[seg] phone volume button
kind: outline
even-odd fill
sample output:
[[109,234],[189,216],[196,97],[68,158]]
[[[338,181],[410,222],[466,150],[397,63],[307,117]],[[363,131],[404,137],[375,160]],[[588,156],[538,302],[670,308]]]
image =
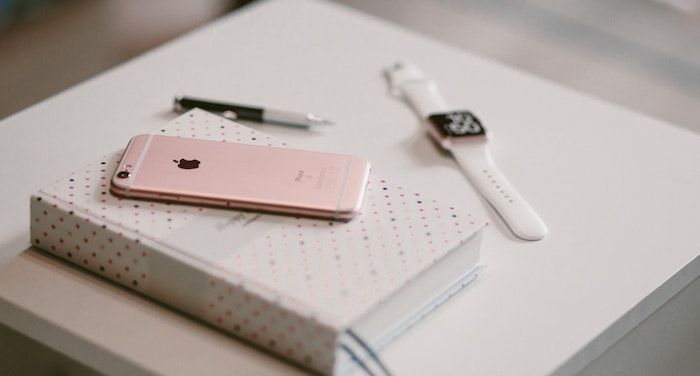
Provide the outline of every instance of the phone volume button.
[[159,194],[159,198],[164,200],[168,200],[177,201],[179,198],[179,196],[166,194]]

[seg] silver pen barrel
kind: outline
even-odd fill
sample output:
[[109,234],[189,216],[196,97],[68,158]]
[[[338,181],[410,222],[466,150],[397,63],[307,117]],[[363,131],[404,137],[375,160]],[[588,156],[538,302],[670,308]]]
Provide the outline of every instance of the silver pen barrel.
[[313,114],[307,113],[306,114],[281,110],[269,109],[265,109],[263,112],[263,120],[264,122],[285,124],[303,127],[308,127],[318,125],[331,124],[331,122],[324,118]]

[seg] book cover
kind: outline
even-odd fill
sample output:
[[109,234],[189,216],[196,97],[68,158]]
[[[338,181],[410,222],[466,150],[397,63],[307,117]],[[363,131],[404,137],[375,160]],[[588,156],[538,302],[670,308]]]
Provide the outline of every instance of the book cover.
[[[480,233],[486,222],[470,215],[467,208],[457,208],[436,201],[386,179],[371,176],[361,213],[350,222],[344,222],[121,198],[109,193],[110,179],[122,153],[116,152],[76,171],[31,197],[31,237],[34,245],[95,273],[177,308],[271,351],[322,373],[331,374],[348,368],[347,362],[354,362],[365,368],[376,355],[376,346],[412,324],[473,277],[477,263]],[[237,123],[195,108],[154,132],[159,134],[288,148],[285,143]],[[429,276],[429,270],[449,267],[451,258],[459,261],[456,269]],[[417,293],[419,286],[428,293]],[[412,306],[410,314],[402,313]]]

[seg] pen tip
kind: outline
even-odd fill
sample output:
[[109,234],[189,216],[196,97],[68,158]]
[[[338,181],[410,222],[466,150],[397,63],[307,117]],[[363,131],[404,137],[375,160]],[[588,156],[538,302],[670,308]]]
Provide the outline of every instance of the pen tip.
[[314,114],[307,114],[306,118],[311,124],[316,125],[333,125],[334,123],[328,119]]

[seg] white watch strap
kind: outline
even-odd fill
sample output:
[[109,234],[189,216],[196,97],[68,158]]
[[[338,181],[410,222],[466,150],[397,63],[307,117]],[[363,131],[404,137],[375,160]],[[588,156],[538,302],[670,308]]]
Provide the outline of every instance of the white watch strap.
[[516,190],[493,162],[488,147],[485,142],[477,145],[453,145],[450,150],[455,160],[472,183],[489,203],[499,214],[514,234],[523,240],[541,240],[547,233],[547,227],[534,210]]
[[402,91],[406,99],[419,115],[423,119],[427,118],[429,115],[437,113],[443,113],[449,111],[448,107],[439,92],[436,84],[432,81],[425,81],[421,82],[411,82],[404,85]]
[[[513,233],[520,238],[527,240],[540,240],[547,234],[547,227],[532,208],[515,189],[500,171],[493,162],[486,141],[480,142],[451,142],[447,139],[440,144],[449,149],[460,167],[472,183],[481,193],[507,224]],[[421,117],[425,121],[430,114],[449,112],[449,110],[435,83],[425,77],[423,73],[414,65],[403,63],[397,63],[386,71],[392,93],[407,101]]]
[[397,63],[386,71],[389,81],[391,90],[393,94],[407,101],[423,120],[433,113],[443,113],[449,110],[448,106],[440,94],[437,86],[435,82],[424,77],[423,73],[416,67],[412,65],[401,63]]

